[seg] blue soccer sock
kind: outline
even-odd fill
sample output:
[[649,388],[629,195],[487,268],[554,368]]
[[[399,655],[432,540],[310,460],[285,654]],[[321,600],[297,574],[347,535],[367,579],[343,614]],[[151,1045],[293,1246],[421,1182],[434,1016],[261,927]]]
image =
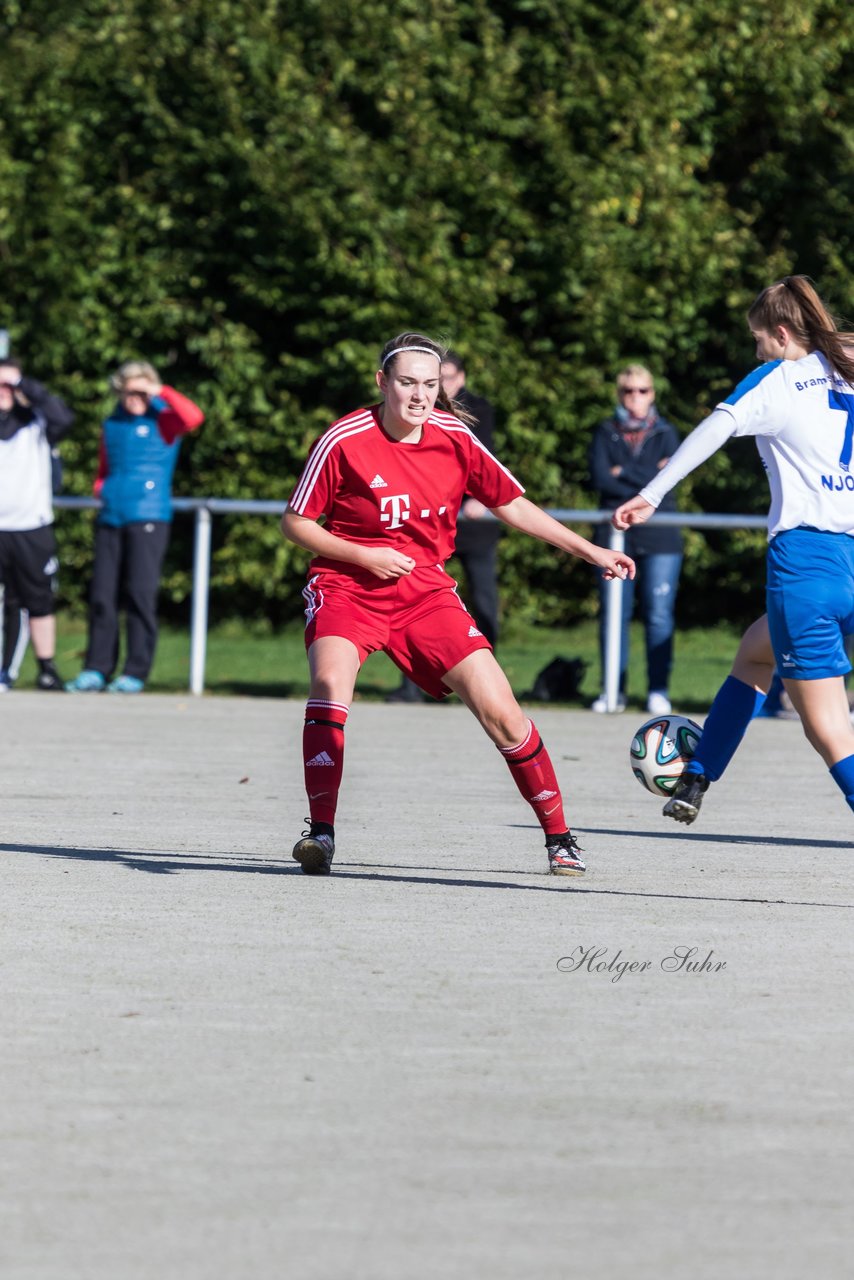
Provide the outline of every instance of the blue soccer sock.
[[845,796],[848,805],[854,812],[854,755],[850,755],[838,762],[830,768],[830,774]]
[[685,769],[685,774],[702,774],[712,782],[721,777],[741,742],[750,722],[764,704],[766,696],[730,674],[724,682],[715,697],[705,722],[697,751]]

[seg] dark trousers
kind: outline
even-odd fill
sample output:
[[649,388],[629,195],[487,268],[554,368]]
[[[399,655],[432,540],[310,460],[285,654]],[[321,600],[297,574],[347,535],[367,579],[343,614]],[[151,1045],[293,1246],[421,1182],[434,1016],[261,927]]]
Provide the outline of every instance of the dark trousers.
[[126,609],[127,645],[123,673],[145,681],[153,661],[157,636],[157,600],[163,559],[168,545],[171,528],[169,521],[133,523],[119,528],[96,524],[93,575],[90,590],[89,637],[85,667],[109,678],[117,666],[119,651],[119,609]]
[[29,637],[28,614],[20,608],[19,604],[4,594],[2,621],[3,642],[2,647],[2,659],[0,665],[13,679],[17,678],[22,660],[27,647]]
[[463,568],[466,580],[466,589],[463,598],[478,627],[494,648],[498,637],[499,603],[497,573],[497,542],[493,540],[480,546],[456,547],[455,554]]

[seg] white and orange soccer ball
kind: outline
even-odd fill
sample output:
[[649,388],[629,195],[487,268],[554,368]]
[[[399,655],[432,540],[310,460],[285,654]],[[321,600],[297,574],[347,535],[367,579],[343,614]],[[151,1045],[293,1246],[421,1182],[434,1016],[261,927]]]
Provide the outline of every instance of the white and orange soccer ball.
[[644,788],[656,795],[670,796],[687,763],[695,753],[703,729],[693,721],[676,713],[650,718],[635,732],[630,749],[630,761],[633,773]]

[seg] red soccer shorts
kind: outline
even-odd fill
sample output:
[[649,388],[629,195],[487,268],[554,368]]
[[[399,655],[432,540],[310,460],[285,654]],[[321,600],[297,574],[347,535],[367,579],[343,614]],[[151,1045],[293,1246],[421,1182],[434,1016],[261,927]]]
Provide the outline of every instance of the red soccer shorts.
[[306,603],[306,648],[322,636],[342,636],[357,647],[361,663],[373,652],[383,650],[405,674],[433,698],[443,698],[451,692],[443,682],[444,674],[475,650],[492,648],[457,595],[455,582],[439,565],[415,568],[410,575],[386,582],[365,571],[342,572],[326,567],[313,572],[303,593]]

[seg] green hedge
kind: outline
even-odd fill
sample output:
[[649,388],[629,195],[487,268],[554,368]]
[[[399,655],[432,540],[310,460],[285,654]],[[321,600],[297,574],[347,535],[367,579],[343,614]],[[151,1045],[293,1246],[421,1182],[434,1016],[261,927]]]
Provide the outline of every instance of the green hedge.
[[[501,455],[544,506],[589,506],[584,461],[591,428],[612,406],[613,373],[629,357],[650,364],[661,383],[661,409],[687,431],[754,361],[743,312],[758,288],[789,269],[811,273],[837,310],[850,309],[852,293],[852,87],[842,70],[854,42],[847,0],[693,0],[599,3],[576,0],[32,0],[6,4],[0,26],[0,252],[4,282],[1,319],[30,368],[75,405],[79,422],[64,449],[68,492],[89,493],[110,368],[140,354],[206,408],[207,424],[181,455],[175,492],[284,500],[311,439],[334,417],[371,397],[377,351],[385,338],[410,325],[447,338],[469,357],[470,383],[499,407]],[[285,620],[300,609],[294,578],[304,562],[269,522],[247,517],[218,522],[213,571],[214,614]],[[685,623],[755,615],[762,576],[761,540],[690,537],[687,559],[697,590],[681,598]],[[593,608],[590,572],[518,537],[501,545],[506,606],[526,618],[567,622]],[[710,510],[763,511],[767,490],[752,446],[728,449],[682,487],[682,505]],[[80,607],[91,555],[91,517],[61,517],[66,602]],[[167,595],[179,613],[189,585],[190,525],[179,519],[166,577]]]

